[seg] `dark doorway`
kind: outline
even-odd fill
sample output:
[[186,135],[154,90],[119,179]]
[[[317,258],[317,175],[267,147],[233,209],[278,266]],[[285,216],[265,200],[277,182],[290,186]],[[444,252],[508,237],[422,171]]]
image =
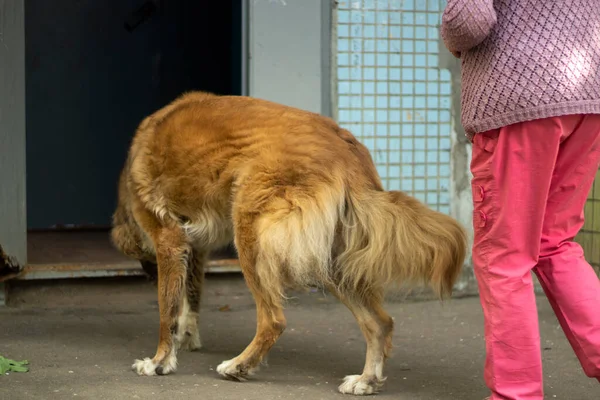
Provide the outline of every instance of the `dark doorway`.
[[166,104],[184,91],[203,90],[224,94],[241,94],[241,1],[157,0],[153,1],[135,0],[26,0],[27,156],[27,212],[29,229],[39,230],[86,227],[105,228],[109,226],[116,199],[117,178],[136,127],[145,116]]

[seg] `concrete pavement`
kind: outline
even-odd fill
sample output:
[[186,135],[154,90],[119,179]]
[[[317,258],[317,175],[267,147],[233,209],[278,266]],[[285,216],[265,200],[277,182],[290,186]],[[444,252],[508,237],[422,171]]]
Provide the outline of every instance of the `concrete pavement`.
[[[158,318],[155,289],[142,279],[102,280],[24,284],[12,289],[12,307],[0,310],[0,354],[13,359],[29,359],[31,372],[0,377],[0,400],[59,399],[219,399],[251,400],[290,399],[344,399],[335,389],[345,375],[360,373],[363,365],[365,344],[351,313],[331,296],[318,292],[295,293],[286,310],[288,328],[270,354],[269,365],[248,382],[240,383],[221,380],[214,370],[219,363],[238,354],[253,337],[255,320],[253,302],[240,276],[220,276],[207,279],[200,327],[204,349],[195,353],[181,352],[177,374],[160,377],[138,377],[129,369],[134,358],[153,356],[157,340]],[[480,400],[488,395],[482,379],[484,352],[482,314],[477,297],[456,300],[442,305],[438,302],[389,302],[386,308],[396,320],[395,350],[385,369],[388,379],[383,390],[377,397],[407,400]],[[545,298],[539,297],[541,331],[544,348],[547,399],[588,400],[600,399],[600,384],[585,377]]]

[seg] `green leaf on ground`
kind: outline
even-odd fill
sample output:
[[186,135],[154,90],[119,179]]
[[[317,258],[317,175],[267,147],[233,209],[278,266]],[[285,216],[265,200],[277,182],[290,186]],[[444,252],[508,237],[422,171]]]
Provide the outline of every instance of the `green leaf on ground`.
[[27,360],[19,361],[8,359],[0,355],[0,376],[8,372],[29,372],[28,364],[29,364]]

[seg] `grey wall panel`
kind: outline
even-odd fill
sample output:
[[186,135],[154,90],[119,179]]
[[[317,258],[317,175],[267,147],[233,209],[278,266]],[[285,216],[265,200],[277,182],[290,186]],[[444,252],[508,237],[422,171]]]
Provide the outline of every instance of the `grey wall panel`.
[[21,264],[26,264],[26,189],[25,185],[26,163],[25,99],[25,42],[24,19],[24,0],[0,0],[0,244],[6,254]]
[[331,4],[329,0],[251,0],[249,6],[249,92],[251,96],[265,99],[319,113],[329,114],[329,72],[328,51],[322,51],[328,48],[330,41],[330,30],[327,24],[330,17],[329,9]]

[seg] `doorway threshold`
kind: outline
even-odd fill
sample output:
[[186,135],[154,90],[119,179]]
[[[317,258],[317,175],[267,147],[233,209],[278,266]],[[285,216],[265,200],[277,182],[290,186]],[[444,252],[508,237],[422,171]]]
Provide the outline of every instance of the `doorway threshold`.
[[[28,232],[28,262],[21,274],[14,279],[26,280],[114,277],[135,276],[143,276],[144,272],[139,262],[126,257],[113,247],[110,241],[109,231],[102,230],[97,231],[60,231]],[[230,273],[241,272],[238,260],[230,257],[221,257],[217,255],[208,261],[205,269],[206,273]]]

